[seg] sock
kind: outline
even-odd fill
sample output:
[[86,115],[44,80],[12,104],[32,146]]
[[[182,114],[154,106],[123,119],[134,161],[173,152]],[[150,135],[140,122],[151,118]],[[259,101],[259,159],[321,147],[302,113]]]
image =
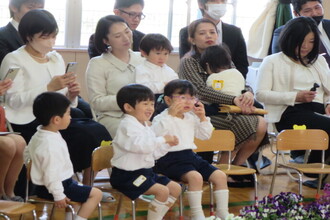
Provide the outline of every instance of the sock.
[[77,215],[76,214],[74,220],[87,220],[87,218],[84,218]]
[[225,190],[220,190],[214,191],[214,195],[216,203],[216,216],[221,218],[223,220],[229,215],[228,208],[229,194],[229,190],[227,189],[223,189]]
[[148,210],[147,220],[162,220],[163,217],[162,212],[162,211],[166,205],[166,203],[165,202],[161,202],[155,199],[151,201],[149,205]]
[[72,217],[72,213],[70,212],[65,212],[65,220],[73,220]]
[[170,195],[168,198],[168,199],[165,203],[165,204],[164,208],[160,211],[161,215],[161,216],[165,216],[170,207],[172,207],[176,200],[176,198]]
[[204,191],[187,191],[186,193],[188,200],[190,208],[191,215],[191,219],[194,220],[205,220],[205,216],[203,211],[201,202],[202,200],[202,192]]

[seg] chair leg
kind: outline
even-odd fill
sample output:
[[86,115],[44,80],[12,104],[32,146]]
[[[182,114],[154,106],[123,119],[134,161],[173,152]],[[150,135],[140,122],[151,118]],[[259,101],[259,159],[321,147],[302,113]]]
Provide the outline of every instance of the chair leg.
[[320,198],[320,191],[323,179],[323,174],[321,174],[319,176],[318,185],[317,192],[315,196],[317,200],[318,199]]
[[34,220],[38,220],[37,219],[36,211],[34,210],[32,210],[33,218]]
[[9,216],[6,215],[2,213],[0,213],[0,217],[2,217],[7,220],[10,220]]
[[71,213],[72,219],[75,219],[75,211],[73,207],[73,206],[68,204],[67,207],[69,209]]
[[131,200],[132,208],[132,219],[135,220],[136,220],[136,201],[135,200]]
[[114,220],[119,220],[119,216],[120,208],[123,200],[123,196],[124,195],[120,194],[119,199],[117,206],[116,211],[114,218]]
[[53,204],[52,207],[51,212],[49,218],[50,220],[54,218],[53,217],[55,212],[55,204]]
[[183,194],[185,190],[185,185],[182,185],[182,192],[180,193],[179,200],[179,220],[184,220],[183,213]]
[[210,216],[214,216],[215,215],[214,208],[214,202],[213,189],[213,185],[210,181],[209,183],[210,197]]
[[102,211],[102,207],[101,203],[98,203],[98,218],[99,220],[103,220]]
[[298,172],[298,176],[299,186],[299,195],[302,195],[302,173]]
[[255,205],[257,205],[258,201],[258,182],[256,173],[254,173],[253,176],[254,176],[255,188]]
[[269,193],[269,197],[273,197],[272,196],[274,185],[275,180],[277,173],[277,168],[278,160],[278,156],[279,152],[277,152],[276,155],[275,163],[275,167],[274,170],[271,184]]

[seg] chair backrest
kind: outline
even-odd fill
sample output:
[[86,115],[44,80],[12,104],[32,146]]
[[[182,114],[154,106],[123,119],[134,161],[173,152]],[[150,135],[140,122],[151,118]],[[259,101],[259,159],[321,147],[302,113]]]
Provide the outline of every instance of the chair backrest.
[[230,151],[234,150],[235,144],[235,136],[233,132],[229,130],[214,130],[210,139],[206,140],[202,140],[195,138],[194,144],[195,143],[197,147],[198,148],[193,151],[197,152],[218,151]]
[[113,149],[112,145],[108,146],[102,146],[98,147],[93,151],[92,156],[91,165],[91,169],[95,172],[97,172],[103,169],[111,168],[112,167],[111,162],[111,160],[113,156]]
[[284,130],[279,133],[277,137],[277,142],[276,146],[278,151],[279,150],[281,151],[284,150],[325,150],[328,148],[329,138],[328,134],[324,131],[319,129],[294,130],[293,130],[289,129],[288,130]]

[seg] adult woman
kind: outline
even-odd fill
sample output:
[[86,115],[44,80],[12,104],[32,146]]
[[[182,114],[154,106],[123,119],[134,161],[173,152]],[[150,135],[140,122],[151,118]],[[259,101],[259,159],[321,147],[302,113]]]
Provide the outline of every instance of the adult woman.
[[[0,77],[3,78],[8,69],[12,67],[19,67],[20,69],[14,81],[12,86],[7,92],[5,101],[7,118],[12,125],[15,132],[19,130],[27,143],[35,132],[39,122],[36,121],[32,111],[32,105],[35,97],[41,93],[47,91],[55,91],[66,95],[72,102],[72,106],[77,105],[77,96],[80,91],[80,87],[76,80],[76,76],[71,73],[64,74],[65,70],[64,62],[60,54],[51,50],[54,45],[58,29],[56,21],[52,14],[45,10],[32,10],[24,15],[19,25],[19,32],[26,45],[7,55],[3,61],[0,70]],[[61,131],[62,136],[67,142],[70,155],[75,171],[80,171],[90,167],[90,162],[91,154],[94,148],[100,145],[101,141],[110,139],[109,134],[103,126],[90,120],[72,119],[68,129]],[[89,176],[89,172],[85,172],[83,182],[88,185]]]
[[[292,129],[294,124],[303,125],[310,129],[323,129],[330,135],[330,118],[325,115],[330,115],[330,90],[330,70],[323,56],[319,56],[319,46],[320,40],[318,28],[313,19],[308,17],[298,17],[287,23],[280,37],[280,45],[282,52],[274,54],[265,58],[260,67],[256,94],[257,100],[264,103],[265,107],[269,112],[266,119],[270,123],[274,123],[278,131],[285,129]],[[315,151],[311,153],[309,160],[312,162],[320,161],[321,157],[319,152]],[[310,90],[316,82],[320,87],[313,91]],[[329,155],[329,149],[326,153],[327,158]]]
[[88,65],[86,74],[88,87],[90,104],[96,112],[98,116],[98,121],[106,127],[110,133],[112,137],[114,137],[119,123],[123,117],[123,114],[116,102],[116,95],[119,89],[123,86],[135,82],[135,66],[141,63],[143,60],[139,53],[135,53],[130,49],[132,42],[132,33],[127,24],[121,17],[112,15],[101,18],[98,22],[95,34],[95,46],[103,55],[91,59]]
[[[249,91],[237,97],[224,94],[209,87],[207,87],[206,82],[208,75],[199,63],[201,54],[207,47],[217,44],[217,31],[216,27],[212,21],[205,19],[199,19],[190,24],[188,32],[192,47],[190,53],[183,58],[180,65],[179,76],[192,82],[197,89],[197,94],[200,100],[205,103],[228,104],[234,104],[242,108],[244,114],[236,115],[231,115],[223,114],[211,115],[211,122],[216,129],[227,129],[234,132],[236,139],[236,147],[233,153],[237,155],[233,160],[233,164],[238,165],[242,165],[249,156],[256,151],[256,149],[267,141],[265,137],[266,131],[266,123],[262,117],[253,115],[247,115],[253,110],[253,95]],[[224,154],[222,155],[221,162],[225,162],[227,160]],[[208,111],[207,106],[205,111]]]
[[[24,201],[20,196],[15,196],[14,191],[15,184],[21,169],[23,165],[23,152],[25,148],[26,143],[22,137],[18,135],[14,134],[9,134],[4,136],[0,136],[0,199],[3,200]],[[11,79],[7,79],[0,82],[0,95],[2,95],[11,87],[12,83]]]

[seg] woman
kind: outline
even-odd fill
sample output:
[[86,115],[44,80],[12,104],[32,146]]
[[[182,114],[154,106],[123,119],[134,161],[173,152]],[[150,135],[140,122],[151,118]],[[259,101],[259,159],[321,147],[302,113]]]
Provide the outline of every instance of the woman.
[[[0,200],[8,200],[24,202],[23,198],[14,194],[14,188],[19,174],[22,168],[23,164],[23,152],[25,148],[26,144],[25,140],[21,136],[14,134],[7,134],[9,135],[0,136]],[[0,82],[0,95],[4,95],[7,90],[11,87],[12,83],[11,79],[7,79]]]
[[98,116],[98,121],[106,127],[110,133],[112,137],[114,137],[119,123],[123,117],[123,114],[116,102],[116,95],[119,89],[125,85],[135,82],[135,67],[144,61],[143,60],[139,53],[135,53],[131,50],[132,38],[132,32],[125,21],[119,16],[110,15],[102,18],[98,21],[95,34],[95,46],[103,55],[94,58],[89,61],[86,74],[90,103],[92,107],[96,112]]
[[[284,129],[292,129],[294,124],[301,125],[305,125],[309,129],[323,129],[330,135],[330,106],[328,105],[330,102],[330,70],[323,56],[319,56],[319,45],[320,41],[319,32],[317,25],[312,18],[306,17],[298,17],[288,22],[280,37],[280,45],[282,52],[271,55],[265,58],[260,66],[256,94],[257,100],[264,103],[265,107],[269,112],[266,119],[270,123],[275,123],[276,128],[279,132]],[[309,162],[317,162],[321,160],[321,154],[317,151],[313,151],[310,156]],[[315,82],[320,86],[314,91],[310,91]],[[326,159],[329,155],[329,149],[326,153]]]
[[[35,97],[44,92],[49,91],[55,91],[66,95],[71,101],[74,108],[77,103],[77,97],[80,91],[80,87],[76,80],[76,76],[70,72],[65,74],[65,65],[63,59],[60,54],[52,50],[55,43],[58,27],[54,17],[47,10],[32,10],[24,15],[19,25],[19,32],[26,45],[7,55],[3,61],[0,70],[0,76],[2,79],[10,67],[16,67],[20,68],[11,88],[7,92],[5,102],[7,118],[12,125],[14,131],[21,132],[27,144],[35,132],[39,122],[35,120],[32,110],[32,105]],[[83,170],[89,171],[92,151],[99,146],[102,140],[109,140],[110,136],[103,126],[89,119],[72,119],[68,129],[61,131],[62,136],[66,140],[75,172]],[[84,184],[88,184],[90,179],[89,176],[90,172],[84,172],[84,176],[83,180]]]
[[[236,96],[227,95],[218,91],[213,90],[211,87],[207,87],[206,82],[208,75],[205,70],[201,67],[200,62],[201,53],[208,47],[211,46],[216,45],[218,37],[216,26],[210,20],[204,19],[199,19],[190,24],[188,30],[190,40],[192,44],[192,49],[181,61],[179,73],[179,77],[191,81],[197,89],[197,94],[200,100],[204,103],[223,104],[236,105],[242,108],[243,114],[232,115],[222,114],[212,115],[210,116],[213,126],[217,129],[226,129],[234,132],[236,139],[236,147],[233,153],[235,157],[232,163],[236,165],[242,165],[250,155],[254,153],[259,146],[266,144],[268,140],[266,137],[266,124],[263,117],[254,115],[248,115],[253,109],[254,98],[252,93],[246,92],[240,96]],[[227,155],[222,155],[220,163],[225,163],[228,159]],[[208,105],[206,105],[206,111],[208,111]]]

